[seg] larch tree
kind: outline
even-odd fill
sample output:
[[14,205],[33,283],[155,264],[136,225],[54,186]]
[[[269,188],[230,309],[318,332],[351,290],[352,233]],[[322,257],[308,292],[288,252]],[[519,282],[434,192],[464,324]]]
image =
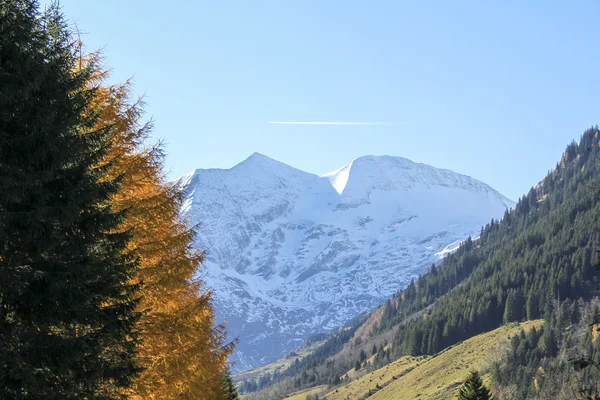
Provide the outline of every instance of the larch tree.
[[120,397],[118,392],[129,386],[138,369],[136,365],[137,327],[141,309],[137,302],[137,262],[131,252],[130,233],[119,228],[125,219],[124,208],[114,209],[110,200],[120,191],[120,182],[101,161],[111,152],[112,125],[103,125],[93,100],[96,91],[87,85],[94,65],[77,69],[77,47],[56,6],[51,6],[42,14],[35,0],[0,0],[0,399],[111,399]]
[[[132,283],[140,286],[141,296],[138,311],[143,313],[140,324],[142,343],[139,348],[139,360],[142,371],[126,394],[133,400],[184,399],[216,399],[223,389],[222,376],[226,369],[228,357],[233,349],[233,344],[226,343],[224,326],[216,324],[211,302],[211,294],[195,276],[198,267],[202,262],[204,253],[194,250],[194,230],[189,228],[179,215],[183,194],[178,186],[168,183],[162,169],[164,156],[160,144],[148,145],[148,137],[152,127],[150,122],[143,123],[143,104],[141,100],[132,101],[130,81],[122,85],[98,87],[93,100],[101,110],[98,126],[111,125],[111,150],[102,161],[109,169],[114,178],[120,177],[121,189],[111,197],[115,208],[127,212],[121,230],[130,232],[132,239],[127,250],[136,253],[141,268]],[[90,82],[92,86],[104,80],[107,71],[97,70]],[[97,54],[90,57],[93,61],[99,58]]]

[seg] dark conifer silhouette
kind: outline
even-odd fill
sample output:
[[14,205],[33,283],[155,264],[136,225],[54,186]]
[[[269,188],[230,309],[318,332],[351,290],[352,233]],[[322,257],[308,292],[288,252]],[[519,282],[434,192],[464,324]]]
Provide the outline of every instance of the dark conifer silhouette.
[[458,400],[491,400],[492,398],[490,391],[484,386],[480,376],[477,371],[470,372],[462,386],[459,391]]
[[76,40],[71,36],[56,6],[51,6],[41,15],[34,0],[0,1],[0,365],[0,399],[117,399],[116,388],[128,386],[136,371],[136,287],[128,285],[138,265],[126,250],[130,236],[118,230],[123,215],[113,212],[108,199],[119,187],[118,181],[107,179],[106,168],[96,167],[108,148],[107,138],[111,127],[93,130],[96,112],[90,107],[93,91],[85,88],[91,69],[85,68],[76,72],[77,56]]

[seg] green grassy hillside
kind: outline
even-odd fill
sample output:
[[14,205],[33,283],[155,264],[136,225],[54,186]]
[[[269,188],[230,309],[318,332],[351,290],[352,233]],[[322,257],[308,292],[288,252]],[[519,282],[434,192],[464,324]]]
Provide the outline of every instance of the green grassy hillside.
[[319,394],[319,398],[330,400],[361,399],[386,400],[390,399],[403,400],[415,399],[426,400],[445,400],[453,398],[465,377],[470,369],[476,369],[484,375],[484,381],[489,385],[489,378],[485,376],[494,361],[498,359],[506,347],[509,338],[519,333],[521,329],[527,331],[533,327],[538,327],[542,325],[542,320],[537,320],[504,326],[487,333],[481,334],[460,343],[434,356],[428,357],[416,357],[406,356],[344,385],[333,389],[328,389],[323,386],[312,389],[308,391],[295,394],[290,398],[296,400],[303,400],[309,395]]

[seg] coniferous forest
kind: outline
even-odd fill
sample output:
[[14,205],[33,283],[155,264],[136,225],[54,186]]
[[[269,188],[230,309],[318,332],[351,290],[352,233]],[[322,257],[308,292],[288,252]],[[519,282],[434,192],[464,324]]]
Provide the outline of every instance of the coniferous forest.
[[192,247],[194,233],[179,216],[182,195],[179,189],[168,182],[163,171],[163,146],[148,141],[151,123],[142,123],[144,100],[132,98],[130,81],[119,85],[107,85],[108,70],[99,53],[85,53],[79,38],[69,27],[55,4],[42,11],[35,0],[0,1],[0,399],[229,399],[238,396],[229,379],[227,359],[234,345],[225,340],[225,327],[215,324],[210,293],[194,275],[204,256]]
[[[361,314],[334,330],[309,337],[298,351],[286,355],[294,360],[261,374],[237,379],[229,361],[237,343],[228,338],[226,325],[217,323],[212,293],[201,277],[207,253],[195,247],[197,231],[181,214],[186,195],[181,186],[167,179],[164,145],[151,139],[153,125],[144,114],[144,99],[133,96],[133,82],[110,83],[110,70],[100,51],[87,51],[80,35],[70,26],[57,4],[43,8],[34,0],[0,0],[0,400],[95,399],[99,400],[186,399],[192,400],[277,399],[300,393],[307,399],[329,397],[354,381],[404,360],[415,364],[391,378],[391,383],[426,362],[476,337],[507,326],[519,330],[506,338],[506,346],[484,371],[470,370],[461,382],[451,383],[459,399],[600,399],[600,131],[597,125],[585,130],[578,142],[569,143],[555,167],[499,219],[490,221],[445,258],[371,312]],[[361,399],[377,395],[384,385],[369,378],[369,387]],[[530,329],[518,328],[526,321],[536,322]]]

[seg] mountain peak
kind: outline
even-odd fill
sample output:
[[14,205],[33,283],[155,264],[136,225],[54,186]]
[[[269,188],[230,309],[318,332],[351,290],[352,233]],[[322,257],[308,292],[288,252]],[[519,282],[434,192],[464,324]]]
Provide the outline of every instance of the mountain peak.
[[275,177],[277,181],[283,180],[287,181],[291,180],[316,178],[316,176],[305,172],[279,161],[257,152],[254,152],[247,158],[230,169],[231,173],[240,174],[249,178],[254,181],[259,181],[270,180]]
[[342,194],[362,197],[367,196],[370,189],[378,189],[387,190],[394,189],[407,190],[417,185],[436,186],[443,186],[454,185],[463,187],[467,185],[482,186],[486,185],[472,178],[458,174],[452,171],[433,167],[426,164],[416,163],[406,158],[386,155],[377,156],[367,155],[356,158],[346,165],[327,174],[321,175],[322,178],[328,179],[331,184],[340,195]]
[[506,209],[504,198],[486,185],[471,178],[398,157],[382,156],[366,156],[355,159],[339,169],[320,177],[297,169],[255,152],[232,169],[197,170],[192,180],[188,174],[183,180],[186,195],[181,214],[193,224],[200,224],[196,244],[199,249],[210,249],[203,266],[207,287],[213,289],[218,322],[227,320],[230,334],[240,339],[235,357],[241,369],[257,366],[295,347],[311,334],[326,331],[379,304],[428,268],[470,235],[476,235],[482,226],[492,218],[500,218]]
[[414,162],[406,158],[398,156],[380,155],[366,155],[357,158],[353,161],[366,162],[375,162],[379,163],[383,162],[387,162],[406,163],[415,164]]
[[246,163],[280,163],[280,162],[258,152],[254,152],[244,160],[237,164],[236,166]]
[[394,160],[411,163],[412,165],[412,161],[401,157],[383,156],[366,155],[357,158],[342,167],[335,170],[329,173],[321,175],[322,178],[328,179],[336,191],[341,195],[347,186],[351,171],[355,165],[360,168],[369,164],[374,165],[387,162]]
[[253,152],[248,158],[249,159],[265,159],[272,160],[271,158],[261,153],[257,152]]

